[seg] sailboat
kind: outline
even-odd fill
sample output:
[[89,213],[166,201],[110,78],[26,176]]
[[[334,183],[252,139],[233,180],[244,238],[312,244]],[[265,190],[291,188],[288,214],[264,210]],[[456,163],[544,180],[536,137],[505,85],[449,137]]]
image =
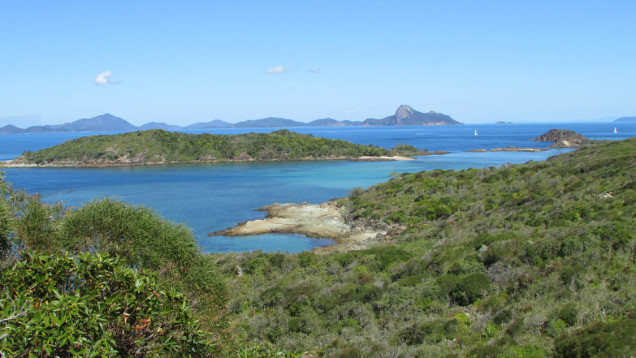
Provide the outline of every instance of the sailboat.
[[477,130],[475,130],[474,133],[475,136],[479,135],[478,134]]
[[615,126],[614,131],[615,134],[618,133],[617,129]]

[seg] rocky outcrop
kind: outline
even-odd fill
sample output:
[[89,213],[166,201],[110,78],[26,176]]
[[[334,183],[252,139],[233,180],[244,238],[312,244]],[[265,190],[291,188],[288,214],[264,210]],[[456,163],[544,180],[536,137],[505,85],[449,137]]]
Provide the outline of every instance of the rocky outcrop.
[[582,135],[575,132],[571,130],[561,129],[552,129],[546,133],[541,135],[533,140],[537,141],[550,142],[555,142],[549,147],[556,148],[573,148],[580,147],[584,145],[589,144],[591,141]]
[[361,223],[355,223],[347,222],[344,217],[344,208],[338,207],[334,201],[320,204],[274,204],[258,209],[267,212],[266,219],[243,222],[231,228],[211,233],[207,236],[223,235],[228,236],[244,236],[259,235],[271,233],[288,234],[299,234],[314,238],[328,238],[337,241],[336,245],[313,249],[317,252],[344,251],[362,249],[380,240],[391,230],[395,232],[396,228],[382,228]]

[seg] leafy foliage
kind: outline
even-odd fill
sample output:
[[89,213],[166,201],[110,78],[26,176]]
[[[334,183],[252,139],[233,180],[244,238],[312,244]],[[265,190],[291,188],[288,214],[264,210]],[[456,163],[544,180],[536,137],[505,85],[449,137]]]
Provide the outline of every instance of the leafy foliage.
[[76,257],[65,255],[55,257],[42,255],[27,254],[26,258],[0,273],[1,290],[6,297],[0,297],[0,306],[4,317],[11,316],[9,311],[21,306],[23,315],[15,315],[0,326],[0,351],[9,356],[138,356],[204,356],[210,352],[204,332],[200,331],[187,306],[183,295],[173,290],[165,289],[156,283],[155,278],[125,267],[116,259],[100,255],[82,254]]

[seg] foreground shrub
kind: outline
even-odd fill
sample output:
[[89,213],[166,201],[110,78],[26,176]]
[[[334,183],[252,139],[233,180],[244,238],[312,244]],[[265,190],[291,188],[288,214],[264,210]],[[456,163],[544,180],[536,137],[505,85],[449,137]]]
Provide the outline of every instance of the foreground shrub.
[[64,247],[72,251],[92,251],[107,252],[121,257],[123,261],[133,265],[138,265],[145,268],[156,269],[173,266],[178,267],[191,265],[197,257],[199,252],[196,242],[189,229],[183,225],[175,224],[163,218],[147,207],[129,205],[121,201],[104,198],[87,203],[77,210],[68,212],[64,217],[61,233]]
[[122,265],[117,259],[106,256],[85,254],[75,257],[67,255],[57,257],[42,255],[28,254],[11,268],[0,272],[0,352],[7,356],[206,356],[209,351],[205,334],[197,328],[197,323],[191,316],[183,295],[173,290],[165,290],[157,284],[154,276],[148,276]]

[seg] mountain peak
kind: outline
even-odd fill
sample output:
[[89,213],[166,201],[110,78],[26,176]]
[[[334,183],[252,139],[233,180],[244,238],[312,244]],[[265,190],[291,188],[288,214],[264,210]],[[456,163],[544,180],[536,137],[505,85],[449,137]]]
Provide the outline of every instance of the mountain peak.
[[400,105],[396,111],[395,114],[396,119],[400,119],[407,118],[411,117],[415,111],[414,110],[414,109],[407,105]]
[[420,112],[407,105],[400,105],[397,109],[394,115],[381,119],[376,119],[370,118],[364,121],[364,125],[378,125],[382,126],[403,125],[409,126],[420,125],[457,125],[461,123],[451,118],[450,116],[432,111],[425,113]]

